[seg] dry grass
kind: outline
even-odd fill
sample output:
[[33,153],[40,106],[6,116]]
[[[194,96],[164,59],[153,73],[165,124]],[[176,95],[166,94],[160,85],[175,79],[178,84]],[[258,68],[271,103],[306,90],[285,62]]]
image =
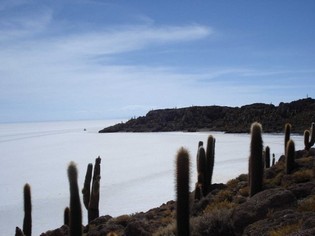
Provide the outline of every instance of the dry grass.
[[225,189],[220,191],[214,196],[213,201],[213,202],[217,203],[225,201],[231,201],[233,200],[233,196],[236,195],[229,189]]
[[238,184],[240,181],[237,179],[232,179],[230,180],[226,183],[226,184],[228,188],[233,189],[237,188]]
[[301,211],[310,211],[315,212],[315,195],[313,195],[309,197],[305,199],[304,199],[298,203],[298,210]]
[[244,197],[248,197],[249,195],[249,188],[250,187],[246,186],[244,187],[239,190],[239,194]]
[[176,229],[175,222],[171,223],[165,227],[161,228],[159,228],[154,234],[153,232],[153,236],[175,236],[176,234]]
[[306,182],[311,180],[313,175],[312,170],[308,169],[304,170],[300,170],[294,173],[293,174],[292,176],[295,183],[301,183]]
[[222,210],[223,209],[231,209],[235,207],[236,207],[237,204],[233,203],[234,202],[226,201],[227,200],[220,202],[213,202],[208,205],[204,211],[204,213],[209,213]]
[[272,236],[286,236],[292,233],[297,232],[300,228],[301,224],[299,221],[298,223],[290,225],[286,225],[276,229],[272,230],[269,235]]

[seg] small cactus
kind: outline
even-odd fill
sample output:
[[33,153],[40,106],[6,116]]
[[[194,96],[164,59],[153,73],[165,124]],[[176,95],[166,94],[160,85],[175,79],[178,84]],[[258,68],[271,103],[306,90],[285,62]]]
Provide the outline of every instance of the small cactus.
[[290,123],[286,123],[285,126],[285,132],[284,147],[284,155],[286,155],[286,150],[287,144],[290,139],[291,129],[291,125]]
[[199,141],[198,144],[198,148],[201,146],[203,146],[203,141]]
[[264,168],[263,163],[263,156],[262,158],[263,150],[262,130],[262,126],[258,122],[254,122],[251,126],[251,142],[250,147],[249,168],[249,177],[250,197],[251,197],[262,190],[263,178],[263,172]]
[[187,150],[183,148],[180,148],[177,154],[176,161],[176,199],[177,197],[176,206],[176,236],[189,236],[190,234],[189,211],[190,207],[189,206],[189,180],[190,170],[189,165],[190,167],[189,155]]
[[273,167],[275,164],[275,154],[273,152],[272,165]]
[[293,141],[293,140],[290,139],[287,144],[285,160],[285,168],[286,174],[290,174],[294,168],[295,166],[295,160],[294,162],[295,156],[295,145]]
[[31,188],[29,184],[25,184],[24,189],[24,213],[23,228],[23,232],[25,236],[31,236],[32,232],[32,213],[31,194]]
[[74,162],[71,162],[68,168],[68,176],[70,188],[70,236],[82,236],[82,214],[80,201],[78,184],[77,181],[78,177],[77,170],[76,166]]
[[269,146],[266,146],[265,151],[265,166],[266,168],[270,168],[270,150]]
[[304,134],[304,138],[305,150],[309,151],[311,147],[315,144],[315,123],[313,122],[311,126],[311,130],[309,131],[310,130],[305,130]]
[[70,211],[69,207],[66,207],[64,210],[64,225],[70,226],[69,225],[69,221],[70,221],[69,217],[70,215]]

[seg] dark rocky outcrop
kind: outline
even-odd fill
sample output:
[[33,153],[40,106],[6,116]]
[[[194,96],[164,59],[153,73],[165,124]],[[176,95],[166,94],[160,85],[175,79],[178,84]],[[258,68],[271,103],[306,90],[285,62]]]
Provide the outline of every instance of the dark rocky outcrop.
[[103,129],[99,131],[100,133],[113,132],[152,132],[175,131],[200,131],[204,130],[215,131],[220,131],[236,133],[240,133],[249,132],[250,124],[256,121],[262,124],[264,128],[264,132],[283,132],[285,123],[291,123],[293,133],[303,133],[305,129],[309,128],[311,124],[315,119],[315,99],[307,98],[287,103],[281,103],[277,106],[270,104],[257,103],[240,107],[214,106],[196,106],[185,108],[165,109],[153,110],[149,112],[144,116],[131,119],[125,123],[120,123]]
[[257,220],[265,218],[269,211],[273,211],[280,210],[296,206],[297,201],[293,193],[287,190],[280,188],[275,188],[273,189],[269,189],[258,193],[244,203],[235,208],[232,216],[232,220],[234,228],[234,232],[241,235],[242,232],[245,227],[257,221]]

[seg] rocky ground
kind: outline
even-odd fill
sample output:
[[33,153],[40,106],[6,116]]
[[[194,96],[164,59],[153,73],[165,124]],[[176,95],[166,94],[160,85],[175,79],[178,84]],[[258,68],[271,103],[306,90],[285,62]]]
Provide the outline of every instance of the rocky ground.
[[[308,151],[296,151],[296,167],[290,175],[285,174],[284,169],[284,157],[281,157],[275,165],[265,170],[263,191],[250,198],[248,188],[247,175],[243,174],[229,181],[225,184],[213,184],[211,192],[199,201],[193,199],[194,193],[191,194],[191,207],[190,211],[191,217],[191,235],[216,235],[220,236],[239,235],[250,235],[254,236],[261,235],[279,236],[284,235],[298,236],[299,235],[315,235],[315,170],[314,166],[315,156],[315,148]],[[141,236],[142,235],[175,235],[175,201],[169,201],[161,206],[150,210],[146,212],[137,213],[130,215],[124,215],[114,218],[107,216],[102,216],[90,223],[90,225],[84,227],[84,235],[88,236],[119,235]],[[41,234],[41,236],[59,236],[68,235],[68,226],[64,225],[58,229]]]

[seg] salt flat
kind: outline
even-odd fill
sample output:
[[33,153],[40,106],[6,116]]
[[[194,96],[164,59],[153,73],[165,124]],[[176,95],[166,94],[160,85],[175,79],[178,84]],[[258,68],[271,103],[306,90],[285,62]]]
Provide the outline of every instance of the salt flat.
[[[216,139],[216,157],[214,171],[213,182],[225,182],[242,173],[246,173],[250,138],[248,134],[226,134],[219,132],[186,133],[180,132],[154,133],[115,133],[99,134],[98,131],[108,125],[113,124],[120,121],[78,121],[0,124],[0,188],[2,193],[0,197],[0,235],[13,235],[16,226],[22,226],[23,220],[23,187],[25,183],[30,183],[32,190],[33,214],[33,235],[38,235],[42,232],[59,227],[63,222],[63,210],[69,203],[69,189],[66,169],[70,161],[74,161],[78,166],[80,188],[82,188],[87,164],[93,162],[98,155],[102,157],[101,172],[100,214],[115,216],[148,210],[174,198],[174,159],[177,151],[182,145],[190,151],[192,164],[191,183],[192,188],[196,180],[196,163],[195,158],[199,141],[206,143],[208,135],[212,134]],[[270,146],[271,153],[275,153],[277,159],[283,152],[283,135],[275,134],[263,134],[264,144]],[[292,135],[298,149],[303,149],[303,136]],[[83,221],[86,225],[86,212],[84,208]]]

